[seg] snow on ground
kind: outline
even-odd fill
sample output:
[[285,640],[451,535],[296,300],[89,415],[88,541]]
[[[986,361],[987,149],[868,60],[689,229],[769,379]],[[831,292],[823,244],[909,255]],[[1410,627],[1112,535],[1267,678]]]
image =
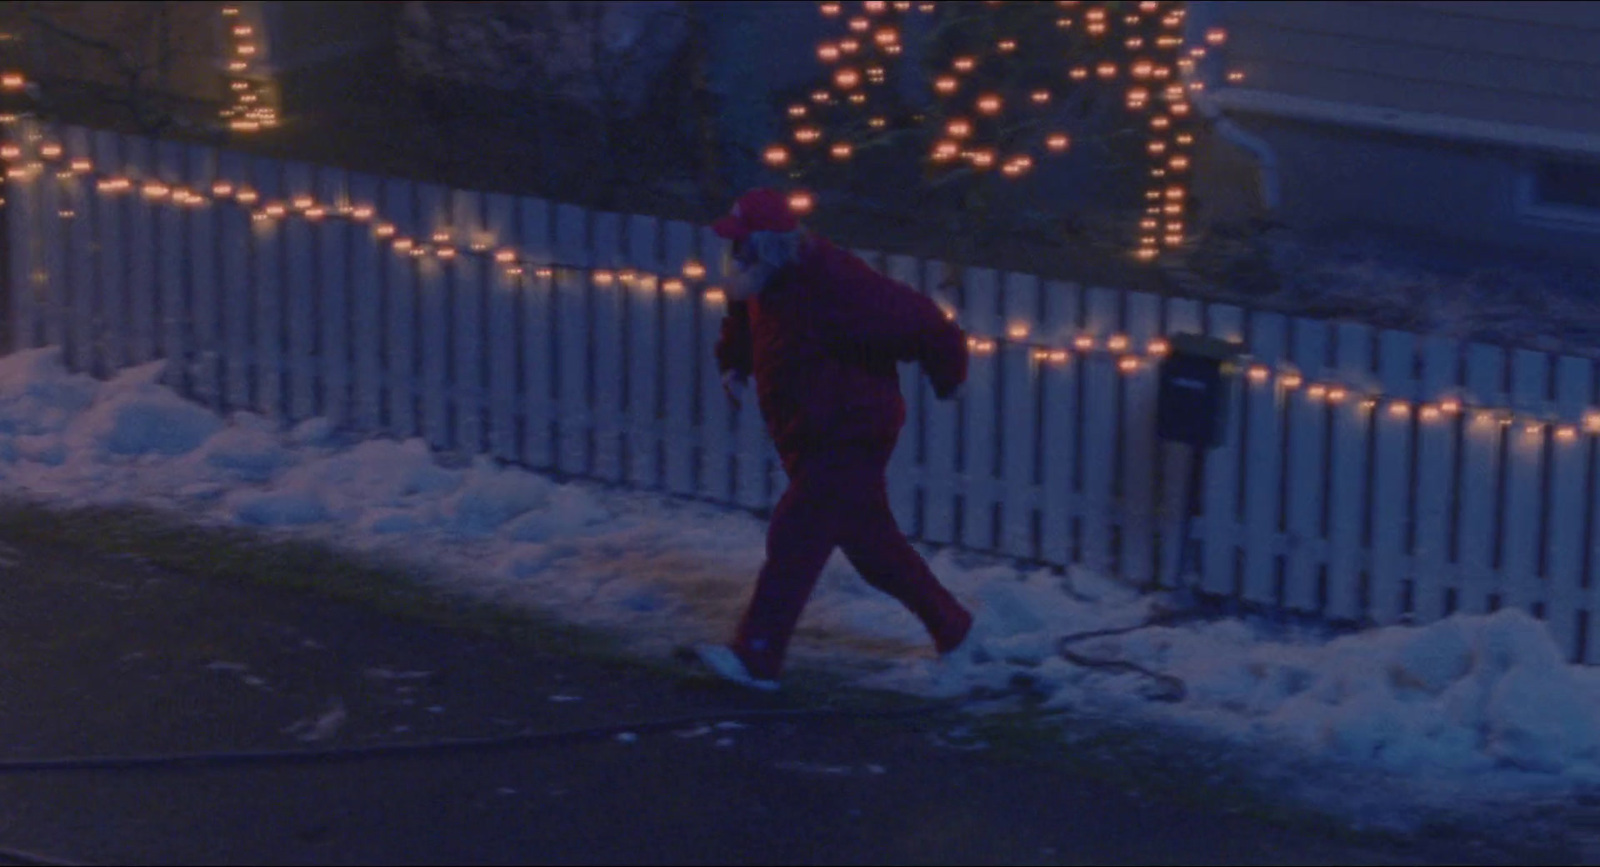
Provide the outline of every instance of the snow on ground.
[[[1380,779],[1415,806],[1460,808],[1497,803],[1554,803],[1600,782],[1600,672],[1566,664],[1541,622],[1516,610],[1345,635],[1233,619],[1157,628],[1082,643],[1079,652],[1124,659],[1183,678],[1188,696],[1176,704],[1149,701],[1147,678],[1074,666],[1055,654],[1055,638],[1067,632],[1137,623],[1152,604],[1118,583],[1084,572],[1027,571],[995,560],[939,552],[929,559],[940,578],[977,609],[994,661],[942,670],[913,617],[859,581],[839,556],[830,565],[802,623],[791,665],[829,668],[867,685],[941,696],[973,685],[1004,686],[1016,672],[1031,673],[1054,707],[1251,748],[1271,747],[1276,769],[1261,769],[1316,802],[1368,813],[1362,820],[1404,826],[1404,812],[1364,781]],[[13,491],[61,505],[136,503],[177,510],[197,521],[253,526],[304,534],[442,569],[435,580],[502,605],[529,606],[630,637],[641,654],[663,654],[682,642],[722,639],[731,629],[762,559],[764,524],[746,513],[551,479],[483,460],[459,467],[440,462],[421,441],[349,440],[318,419],[288,429],[248,412],[221,418],[159,385],[160,363],[130,370],[107,382],[65,372],[56,350],[43,348],[0,358],[0,482]]]

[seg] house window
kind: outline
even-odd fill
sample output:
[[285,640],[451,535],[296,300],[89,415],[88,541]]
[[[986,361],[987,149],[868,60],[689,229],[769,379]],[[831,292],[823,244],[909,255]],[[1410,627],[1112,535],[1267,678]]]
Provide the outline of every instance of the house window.
[[1520,209],[1525,217],[1541,222],[1553,222],[1570,226],[1600,230],[1600,159],[1592,161],[1544,157],[1531,161],[1524,176]]

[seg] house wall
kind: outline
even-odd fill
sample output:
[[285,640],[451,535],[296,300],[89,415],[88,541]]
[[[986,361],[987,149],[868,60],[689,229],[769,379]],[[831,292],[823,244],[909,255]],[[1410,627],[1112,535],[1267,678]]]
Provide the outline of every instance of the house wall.
[[[1572,220],[1534,213],[1526,196],[1530,168],[1541,160],[1600,161],[1600,4],[1527,2],[1218,2],[1194,4],[1205,26],[1223,26],[1228,35],[1208,78],[1210,97],[1235,124],[1268,145],[1276,158],[1281,197],[1277,217],[1293,228],[1320,231],[1356,228],[1389,233],[1473,253],[1507,253],[1600,263],[1600,209]],[[1201,171],[1212,173],[1211,219],[1227,220],[1249,212],[1260,189],[1251,173],[1239,170],[1239,150],[1216,142]],[[1432,132],[1406,132],[1407,118],[1425,118]],[[1243,72],[1243,81],[1225,82],[1219,69]],[[1296,109],[1273,108],[1275,100],[1297,102]],[[1366,116],[1345,116],[1350,108]]]
[[1600,265],[1600,226],[1565,227],[1530,218],[1519,199],[1519,187],[1525,176],[1525,162],[1516,151],[1485,145],[1455,143],[1370,131],[1355,131],[1322,125],[1258,118],[1247,121],[1278,155],[1281,187],[1280,219],[1292,226],[1315,232],[1384,229],[1402,239],[1464,257],[1549,257]]
[[1472,119],[1600,134],[1600,3],[1516,2],[1236,2],[1212,2],[1210,13],[1229,33],[1224,48],[1228,68],[1244,73],[1243,87],[1310,98]]

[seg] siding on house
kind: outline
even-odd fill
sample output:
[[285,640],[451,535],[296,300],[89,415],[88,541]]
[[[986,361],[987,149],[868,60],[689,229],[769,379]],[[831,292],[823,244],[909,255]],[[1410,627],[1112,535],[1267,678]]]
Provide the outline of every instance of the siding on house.
[[[1209,2],[1192,4],[1192,34],[1222,26],[1227,40],[1202,66],[1209,104],[1269,149],[1280,195],[1276,216],[1297,229],[1388,232],[1469,252],[1529,254],[1600,264],[1600,209],[1549,195],[1540,178],[1580,175],[1600,161],[1600,3],[1504,2]],[[1225,178],[1208,178],[1221,221],[1251,211],[1248,176],[1235,169]],[[1223,70],[1242,72],[1242,81],[1226,81]]]
[[1600,3],[1543,2],[1331,2],[1217,2],[1210,14],[1229,32],[1225,50],[1228,67],[1244,74],[1241,90],[1479,121],[1600,135]]

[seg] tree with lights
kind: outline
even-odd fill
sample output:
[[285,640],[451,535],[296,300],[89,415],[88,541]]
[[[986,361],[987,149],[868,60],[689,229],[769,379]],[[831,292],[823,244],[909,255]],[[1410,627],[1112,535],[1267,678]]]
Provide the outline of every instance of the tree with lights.
[[[1143,198],[1129,207],[1136,216],[1136,255],[1145,262],[1184,244],[1187,237],[1188,178],[1197,120],[1182,73],[1195,52],[1183,42],[1185,3],[1179,2],[821,2],[821,16],[838,26],[816,49],[827,75],[802,98],[784,107],[789,126],[786,140],[770,144],[763,153],[766,165],[813,189],[847,184],[851,164],[876,151],[910,152],[921,162],[920,183],[929,190],[954,189],[956,207],[968,213],[968,227],[986,217],[986,203],[1007,187],[1025,183],[1043,162],[1066,153],[1092,118],[1117,112],[1106,153],[1138,154],[1135,168]],[[908,68],[907,55],[919,57],[918,68]]]

